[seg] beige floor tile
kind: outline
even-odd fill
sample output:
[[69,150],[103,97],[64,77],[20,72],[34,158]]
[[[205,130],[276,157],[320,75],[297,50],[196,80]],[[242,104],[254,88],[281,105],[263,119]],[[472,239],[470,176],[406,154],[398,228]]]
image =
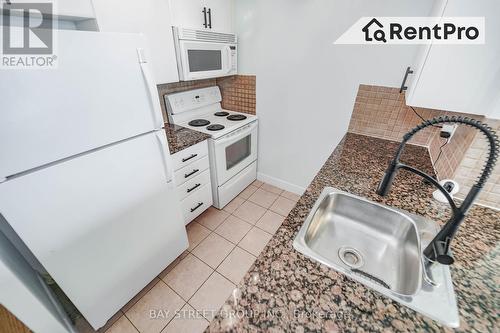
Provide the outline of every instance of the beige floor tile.
[[127,317],[138,330],[142,333],[157,333],[161,331],[175,314],[175,312],[181,309],[185,304],[184,300],[171,289],[162,281],[160,281],[147,293],[131,308],[125,313]]
[[266,191],[261,188],[259,188],[252,194],[248,200],[259,205],[263,207],[268,208],[272,205],[279,195],[277,194]]
[[274,234],[278,229],[286,218],[272,211],[268,210],[256,224],[256,226],[270,233],[270,234]]
[[138,333],[138,331],[126,317],[122,315],[110,328],[105,331],[107,333]]
[[259,257],[260,252],[264,249],[267,244],[272,237],[272,235],[258,228],[254,227],[248,233],[242,240],[238,245],[240,247],[254,255]]
[[263,182],[259,180],[255,180],[251,185],[255,185],[253,186],[259,187],[263,185],[264,184]]
[[221,264],[217,269],[218,272],[230,280],[237,285],[244,276],[256,259],[256,257],[246,251],[243,250],[238,247],[237,246]]
[[170,272],[163,278],[163,281],[185,300],[189,299],[210,275],[214,271],[209,266],[191,254],[190,254],[185,258]]
[[263,189],[269,192],[274,193],[280,195],[283,191],[283,190],[277,187],[270,184],[264,183],[263,183],[261,187],[261,189]]
[[181,310],[178,314],[167,326],[161,333],[201,333],[208,327],[209,323],[202,315],[188,304],[186,304]]
[[194,221],[190,223],[186,226],[189,244],[189,246],[188,251],[192,251],[198,244],[210,234],[210,230],[205,227]]
[[123,313],[127,311],[150,290],[161,280],[159,278],[155,278],[147,285],[125,305],[122,309]]
[[284,197],[297,203],[301,196],[297,194],[291,192],[285,191],[284,191],[280,194],[283,198]]
[[287,216],[296,204],[295,202],[289,199],[283,197],[279,197],[273,204],[269,209],[283,216]]
[[186,250],[178,257],[161,272],[158,277],[161,279],[165,277],[176,265],[190,253],[188,250]]
[[238,241],[239,242],[252,227],[252,225],[232,215],[231,214],[215,231],[216,233],[237,245]]
[[233,214],[233,215],[238,217],[249,223],[254,224],[263,216],[266,210],[266,209],[252,202],[248,201],[245,201]]
[[214,233],[212,233],[195,248],[192,253],[200,259],[210,266],[215,269],[224,259],[231,251],[235,245],[222,237]]
[[235,285],[215,271],[210,277],[188,302],[195,309],[202,312],[205,317],[209,320],[213,319],[213,318],[229,296],[230,296],[234,289]]
[[[123,311],[119,311],[109,319],[104,326],[100,328],[96,331],[84,317],[78,316],[75,318],[74,325],[76,332],[81,333],[96,333],[96,332],[100,333],[107,332],[107,331],[116,333],[119,327],[121,327],[125,324],[121,323],[116,325],[113,331],[109,331],[114,324],[123,316]],[[0,326],[1,328],[1,323]],[[137,331],[132,331],[135,332]]]
[[238,196],[242,198],[246,200],[259,188],[253,185],[250,185],[242,191]]
[[196,218],[196,222],[197,222],[202,225],[211,230],[215,230],[229,215],[226,211],[220,210],[214,207],[210,207],[198,217]]
[[239,197],[236,197],[224,207],[223,210],[229,213],[233,213],[245,200]]

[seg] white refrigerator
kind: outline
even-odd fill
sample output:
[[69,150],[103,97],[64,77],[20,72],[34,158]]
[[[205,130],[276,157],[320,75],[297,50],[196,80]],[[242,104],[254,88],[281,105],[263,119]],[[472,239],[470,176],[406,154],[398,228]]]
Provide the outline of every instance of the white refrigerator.
[[116,34],[73,31],[56,31],[58,68],[42,70],[5,70],[0,75],[0,213],[7,222],[93,327],[99,328],[149,282],[189,246],[178,199],[173,184],[173,169],[165,134],[157,90],[147,63],[148,55],[143,37],[138,34]]

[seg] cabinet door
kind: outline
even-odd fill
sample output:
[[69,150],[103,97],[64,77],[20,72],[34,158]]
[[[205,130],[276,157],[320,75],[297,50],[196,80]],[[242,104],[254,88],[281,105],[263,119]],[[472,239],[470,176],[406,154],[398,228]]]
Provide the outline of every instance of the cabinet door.
[[[59,16],[63,16],[69,18],[73,17],[78,18],[94,18],[94,13],[91,0],[62,0],[58,1],[53,1],[54,5],[52,11],[43,14],[49,14]],[[18,4],[27,3],[36,5],[38,2],[31,0],[11,0],[10,3],[13,4]],[[5,3],[3,8],[8,8],[9,4],[5,1],[0,1]]]
[[142,33],[145,35],[150,53],[147,58],[151,61],[154,74],[157,84],[176,82],[179,80],[176,61],[170,17],[170,8],[168,0],[152,0],[132,1],[110,0],[93,0],[97,23],[100,31],[107,32],[119,32]]
[[205,0],[206,7],[210,9],[211,23],[211,30],[217,32],[233,32],[232,12],[233,12],[233,0]]
[[482,45],[439,45],[423,46],[421,55],[416,60],[421,63],[415,67],[415,73],[411,79],[407,95],[407,104],[414,106],[483,115],[494,117],[493,110],[495,101],[499,100],[500,96],[498,89],[498,73],[500,73],[500,40],[498,36],[500,29],[500,21],[495,18],[496,14],[500,12],[500,2],[496,1],[476,3],[469,3],[464,0],[459,0],[447,3],[442,15],[447,17],[464,16],[484,16],[486,24],[486,43]]
[[199,0],[170,0],[171,7],[172,11],[172,23],[174,26],[178,26],[186,28],[192,28],[200,30],[205,28],[204,24],[205,22],[205,16],[203,12],[204,6],[206,8],[205,1]]

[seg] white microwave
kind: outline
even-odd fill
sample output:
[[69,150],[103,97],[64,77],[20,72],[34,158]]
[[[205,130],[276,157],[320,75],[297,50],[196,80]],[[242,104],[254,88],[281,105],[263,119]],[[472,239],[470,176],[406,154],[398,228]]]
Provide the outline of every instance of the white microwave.
[[235,34],[221,33],[176,27],[173,28],[176,53],[178,72],[181,81],[193,80],[233,75],[237,74],[237,39]]

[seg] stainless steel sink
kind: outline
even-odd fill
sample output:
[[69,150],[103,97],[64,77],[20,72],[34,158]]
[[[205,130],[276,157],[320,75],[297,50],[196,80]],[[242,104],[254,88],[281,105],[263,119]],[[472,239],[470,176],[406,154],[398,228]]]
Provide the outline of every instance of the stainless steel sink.
[[293,243],[295,249],[309,257],[324,264],[409,307],[451,327],[458,327],[458,313],[449,267],[440,265],[434,265],[431,272],[427,271],[423,262],[422,247],[431,241],[437,230],[436,223],[416,215],[376,203],[360,197],[331,188],[325,188],[315,204]]

